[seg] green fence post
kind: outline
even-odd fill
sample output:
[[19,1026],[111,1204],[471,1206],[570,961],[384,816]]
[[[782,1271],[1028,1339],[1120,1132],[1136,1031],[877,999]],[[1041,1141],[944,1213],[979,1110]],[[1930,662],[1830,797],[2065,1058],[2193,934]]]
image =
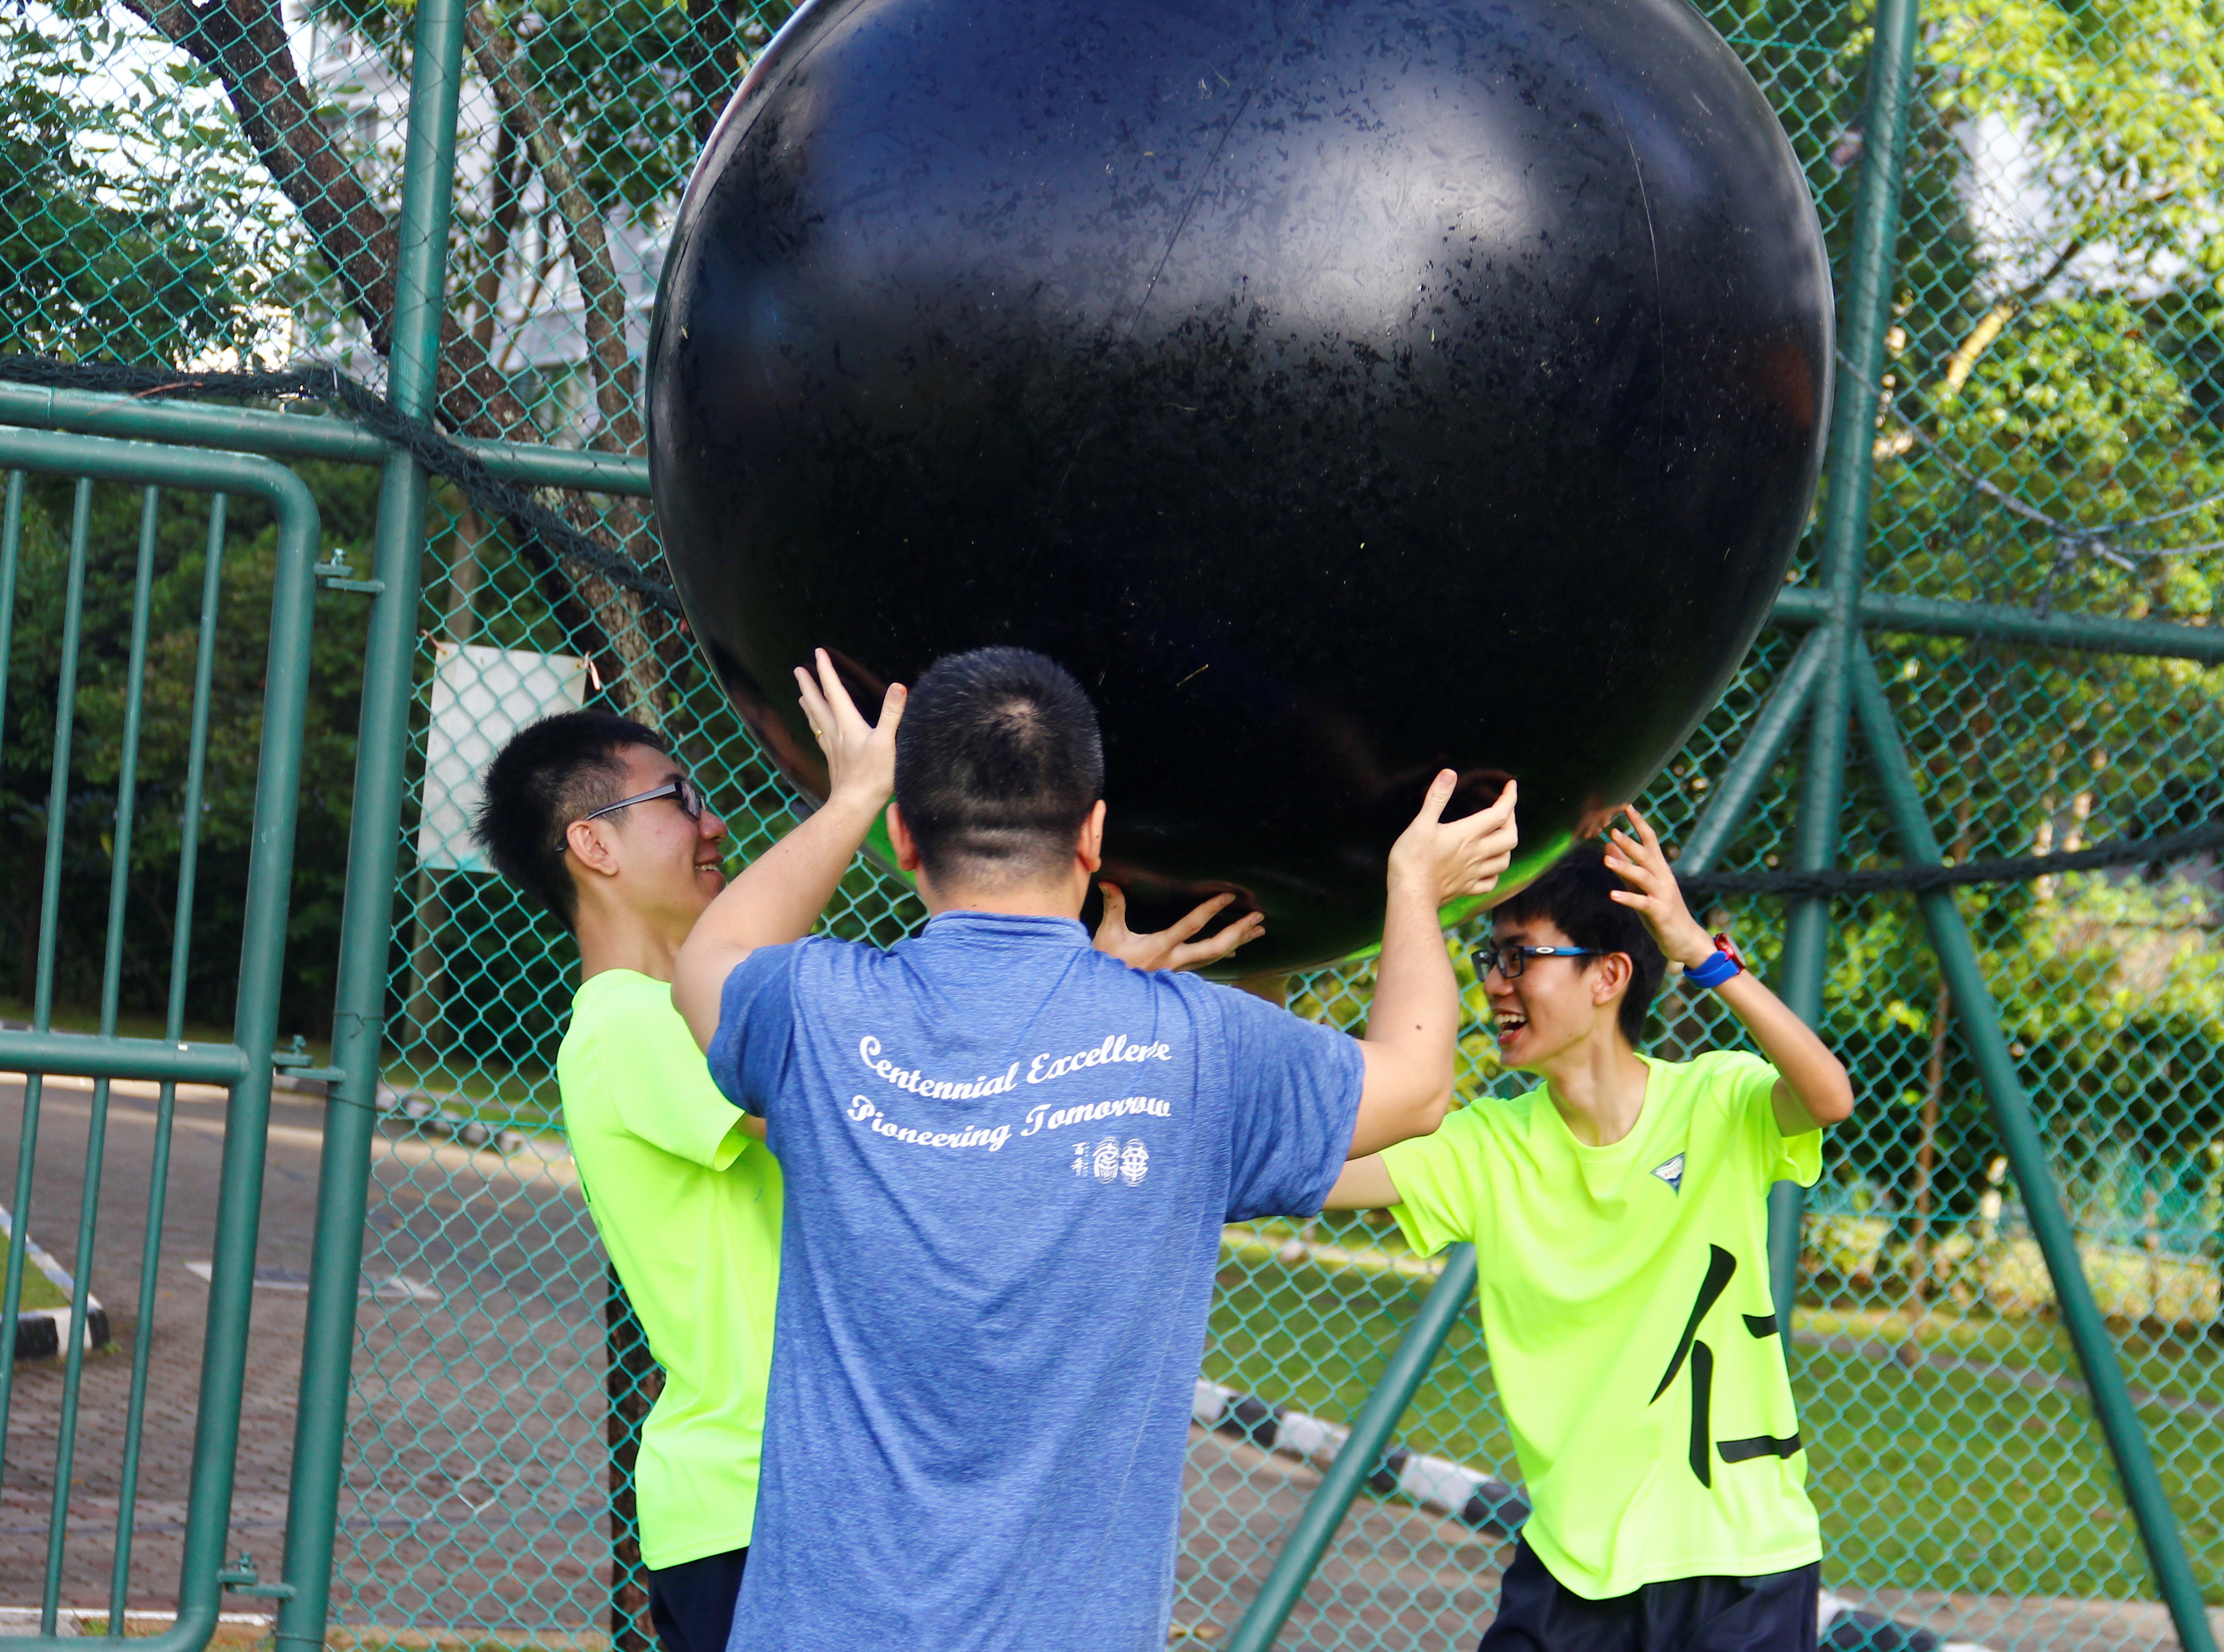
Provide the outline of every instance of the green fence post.
[[[1873,388],[1880,379],[1892,302],[1899,219],[1918,19],[1918,0],[1880,0],[1871,53],[1864,142],[1842,307],[1842,365],[1832,418],[1820,564],[1830,612],[1823,630],[1829,650],[1815,698],[1796,831],[1792,867],[1802,873],[1825,870],[1836,860],[1841,832],[1853,647],[1859,634],[1861,588],[1867,556],[1876,405]],[[1781,979],[1785,1000],[1810,1026],[1820,1028],[1829,952],[1829,902],[1820,897],[1793,902],[1788,917]],[[1771,1194],[1770,1278],[1787,1358],[1791,1350],[1801,1236],[1801,1189],[1779,1182]]]
[[244,914],[234,1040],[247,1064],[227,1106],[193,1464],[194,1505],[215,1508],[217,1517],[189,1527],[182,1564],[178,1631],[186,1631],[196,1594],[207,1590],[207,1617],[193,1644],[205,1644],[222,1601],[217,1581],[224,1565],[239,1431],[237,1399],[229,1408],[210,1404],[211,1395],[238,1395],[243,1383],[275,1039],[281,997],[314,607],[318,513],[306,488],[291,472],[275,471],[269,494],[280,514],[280,562],[272,609],[266,709],[260,750],[248,898]]
[[[323,1648],[328,1615],[387,984],[428,491],[426,473],[405,453],[385,459],[377,517],[374,573],[381,583],[369,630],[334,1017],[333,1060],[319,1171],[319,1207],[297,1415],[277,1643],[280,1648]],[[434,404],[453,178],[464,16],[463,0],[421,0],[417,8],[389,379],[389,396],[403,414],[428,417]]]
[[1473,1294],[1477,1268],[1471,1244],[1450,1246],[1443,1271],[1422,1304],[1317,1489],[1300,1515],[1262,1586],[1229,1643],[1229,1652],[1268,1652],[1295,1606],[1369,1473],[1381,1463],[1399,1420]]
[[[2069,1332],[2092,1402],[2183,1652],[2217,1652],[2204,1604],[2153,1460],[2151,1448],[2082,1265],[2030,1102],[2020,1080],[1974,943],[1950,891],[1938,889],[1918,896],[1926,927],[2033,1231],[2053,1282],[2063,1323]],[[1936,867],[1943,860],[1886,696],[1865,645],[1856,648],[1854,699],[1875,774],[1907,863]]]

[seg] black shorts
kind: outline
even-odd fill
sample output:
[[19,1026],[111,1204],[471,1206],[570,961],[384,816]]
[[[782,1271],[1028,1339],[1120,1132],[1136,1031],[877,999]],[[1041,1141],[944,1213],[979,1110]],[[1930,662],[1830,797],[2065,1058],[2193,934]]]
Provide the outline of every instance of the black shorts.
[[1483,1635],[1478,1652],[1816,1652],[1820,1564],[1754,1577],[1700,1576],[1649,1584],[1633,1592],[1602,1600],[1585,1599],[1562,1586],[1524,1541],[1503,1577],[1498,1616]]
[[724,1652],[731,1629],[737,1594],[749,1552],[745,1548],[688,1561],[665,1569],[645,1569],[650,1615],[663,1652]]

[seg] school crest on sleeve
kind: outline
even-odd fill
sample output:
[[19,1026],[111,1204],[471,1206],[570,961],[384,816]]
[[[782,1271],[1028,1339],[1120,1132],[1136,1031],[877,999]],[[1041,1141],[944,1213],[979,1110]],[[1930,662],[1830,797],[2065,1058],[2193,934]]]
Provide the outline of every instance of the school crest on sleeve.
[[1684,1153],[1678,1153],[1652,1170],[1651,1174],[1663,1181],[1672,1192],[1680,1194],[1680,1185],[1684,1174],[1686,1160]]

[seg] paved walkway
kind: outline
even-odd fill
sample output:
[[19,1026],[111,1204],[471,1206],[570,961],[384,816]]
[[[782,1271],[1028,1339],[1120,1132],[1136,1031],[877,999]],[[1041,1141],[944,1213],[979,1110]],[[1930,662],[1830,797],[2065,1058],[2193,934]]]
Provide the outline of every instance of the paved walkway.
[[[127,1606],[152,1608],[174,1605],[199,1385],[207,1286],[183,1263],[211,1256],[224,1126],[222,1104],[209,1092],[178,1103],[162,1246],[151,1326],[136,1322],[156,1104],[136,1085],[111,1099],[92,1288],[109,1313],[113,1349],[85,1357],[60,1598],[64,1605],[104,1607],[109,1600],[133,1346],[142,1333],[151,1338],[146,1418]],[[256,1291],[252,1313],[232,1522],[236,1546],[252,1552],[267,1573],[276,1571],[282,1533],[306,1296],[298,1293]],[[46,1567],[63,1376],[61,1361],[27,1362],[16,1374],[0,1485],[0,1605],[37,1605]],[[306,1271],[313,1218],[322,1104],[283,1097],[275,1101],[262,1208],[262,1262],[269,1266]],[[91,1101],[90,1085],[52,1079],[45,1088],[28,1230],[66,1268],[73,1267]],[[0,1083],[0,1199],[12,1198],[21,1119],[21,1086]]]

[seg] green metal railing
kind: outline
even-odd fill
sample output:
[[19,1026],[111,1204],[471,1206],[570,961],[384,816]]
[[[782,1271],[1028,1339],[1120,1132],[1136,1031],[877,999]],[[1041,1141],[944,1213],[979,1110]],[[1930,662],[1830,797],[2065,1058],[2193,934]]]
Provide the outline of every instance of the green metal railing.
[[[275,1624],[279,1646],[322,1646],[325,1637],[368,1189],[369,1166],[384,1024],[387,952],[409,715],[426,486],[424,471],[403,454],[382,455],[374,598],[363,682],[339,977],[334,1013],[332,1078],[320,1167],[319,1212],[285,1551],[288,1597]],[[389,370],[390,396],[403,412],[421,417],[430,404],[437,364],[458,104],[462,9],[458,0],[425,0],[417,8],[418,61],[428,67],[411,80],[408,147]]]
[[[73,1259],[81,1293],[92,1274],[111,1081],[140,1079],[160,1086],[143,1275],[132,1341],[132,1370],[110,1604],[111,1636],[122,1637],[167,1183],[167,1159],[178,1083],[221,1083],[230,1092],[186,1529],[176,1623],[146,1643],[165,1652],[189,1652],[206,1643],[217,1624],[223,1580],[271,1084],[309,669],[319,514],[308,491],[291,471],[259,459],[21,430],[0,430],[0,465],[9,471],[6,517],[0,528],[0,590],[12,604],[23,557],[26,473],[76,478],[67,541],[34,1007],[30,1031],[0,1030],[0,1067],[26,1072],[13,1206],[18,1236],[35,1218],[41,1107],[47,1078],[63,1074],[93,1079]],[[231,1042],[216,1048],[183,1041],[183,993],[193,904],[228,495],[262,499],[278,519],[259,773],[239,953],[239,991]],[[117,1036],[121,959],[148,661],[147,617],[156,557],[156,513],[164,489],[212,493],[178,869],[178,915],[165,1038]],[[64,925],[61,858],[69,792],[95,484],[125,484],[142,490],[101,984],[99,1032],[94,1036],[53,1034],[55,946]],[[58,1608],[79,1429],[85,1348],[82,1294],[66,1345],[38,1631],[27,1644],[60,1646]],[[22,1300],[28,1244],[11,1244],[0,1301],[0,1324],[14,1325]],[[0,1366],[0,1433],[4,1431],[16,1372],[14,1361]]]

